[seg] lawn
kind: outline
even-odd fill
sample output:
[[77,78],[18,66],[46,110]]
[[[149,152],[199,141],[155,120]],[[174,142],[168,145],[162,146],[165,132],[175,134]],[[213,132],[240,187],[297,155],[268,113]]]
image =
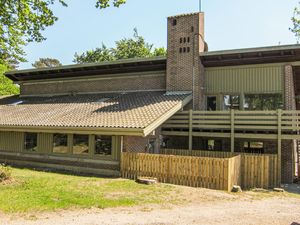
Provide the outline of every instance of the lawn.
[[7,213],[17,213],[43,211],[50,211],[59,209],[78,208],[88,208],[93,207],[102,208],[124,206],[130,206],[154,203],[158,203],[176,201],[168,196],[174,192],[175,187],[170,185],[160,184],[148,186],[135,183],[134,181],[121,179],[114,179],[69,175],[47,172],[42,172],[26,169],[18,169],[12,168],[12,181],[0,184],[0,211]]

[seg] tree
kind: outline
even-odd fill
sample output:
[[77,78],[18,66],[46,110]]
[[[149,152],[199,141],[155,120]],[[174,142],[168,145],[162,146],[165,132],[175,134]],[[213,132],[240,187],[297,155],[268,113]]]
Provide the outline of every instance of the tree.
[[[295,7],[294,10],[294,14],[291,20],[292,20],[293,25],[292,29],[291,27],[290,29],[294,34],[298,41],[300,38],[300,9],[297,7]],[[300,7],[300,3],[299,1],[299,5]]]
[[14,95],[19,94],[19,90],[18,86],[14,85],[13,82],[6,77],[5,78],[4,74],[7,70],[7,67],[3,65],[0,65],[0,96],[5,95]]
[[[18,62],[25,62],[23,47],[31,42],[40,42],[46,39],[41,32],[49,26],[52,26],[58,19],[54,14],[50,6],[58,2],[63,6],[67,6],[65,0],[1,0],[0,3],[0,64],[15,64]],[[96,8],[105,8],[110,6],[111,2],[110,0],[96,0]],[[117,7],[126,2],[125,0],[112,0],[113,5]]]
[[111,61],[115,60],[115,58],[112,54],[111,50],[107,48],[103,43],[102,46],[102,47],[97,48],[94,50],[89,50],[84,53],[83,52],[80,56],[76,53],[75,53],[73,62],[80,64],[87,63],[98,62],[107,61]]
[[166,56],[166,48],[154,48],[153,50],[153,45],[146,42],[144,38],[138,34],[136,27],[134,30],[134,34],[132,38],[124,38],[120,40],[115,42],[116,47],[108,49],[103,43],[101,48],[97,48],[94,50],[89,50],[84,53],[80,54],[75,53],[73,62],[80,64],[83,63],[89,63],[106,61],[110,61],[122,59],[135,58],[141,58],[157,56]]
[[119,7],[121,5],[126,3],[128,1],[126,0],[97,0],[96,7],[99,8],[106,8],[111,6],[111,4],[112,2],[114,7]]
[[39,60],[32,64],[33,67],[38,68],[48,68],[62,66],[62,65],[59,60],[52,58],[40,58]]

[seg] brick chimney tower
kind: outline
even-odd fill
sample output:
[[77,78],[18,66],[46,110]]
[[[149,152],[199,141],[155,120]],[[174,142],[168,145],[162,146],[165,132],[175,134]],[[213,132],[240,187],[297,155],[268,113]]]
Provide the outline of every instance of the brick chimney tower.
[[167,66],[167,92],[180,91],[189,91],[193,93],[193,109],[198,109],[203,110],[205,105],[204,94],[204,69],[200,60],[199,53],[206,51],[206,45],[204,39],[204,13],[198,12],[200,13],[186,14],[169,17],[168,20],[168,33]]

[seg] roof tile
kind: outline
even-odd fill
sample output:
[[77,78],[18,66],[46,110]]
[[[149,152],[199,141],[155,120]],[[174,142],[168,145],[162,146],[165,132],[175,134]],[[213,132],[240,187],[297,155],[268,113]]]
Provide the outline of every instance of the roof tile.
[[[0,126],[60,127],[78,127],[101,128],[145,128],[176,106],[189,96],[189,94],[181,94],[167,95],[163,92],[137,92],[139,93],[116,94],[101,94],[87,95],[69,96],[20,98],[15,96],[11,97],[0,98]],[[23,101],[19,104],[13,106],[13,103]]]

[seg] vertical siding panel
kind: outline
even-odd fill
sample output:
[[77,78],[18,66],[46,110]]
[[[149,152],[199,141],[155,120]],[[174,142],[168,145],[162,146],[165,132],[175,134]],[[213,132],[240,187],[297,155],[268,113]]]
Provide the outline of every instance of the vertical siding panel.
[[211,93],[238,93],[242,92],[249,93],[276,93],[283,92],[283,79],[282,81],[283,74],[282,70],[283,66],[279,64],[273,65],[268,64],[264,65],[250,65],[244,66],[226,67],[210,68],[206,68],[205,72],[205,76],[208,94]]
[[21,132],[0,132],[0,151],[6,151],[17,152],[21,152],[23,149],[23,133]]

